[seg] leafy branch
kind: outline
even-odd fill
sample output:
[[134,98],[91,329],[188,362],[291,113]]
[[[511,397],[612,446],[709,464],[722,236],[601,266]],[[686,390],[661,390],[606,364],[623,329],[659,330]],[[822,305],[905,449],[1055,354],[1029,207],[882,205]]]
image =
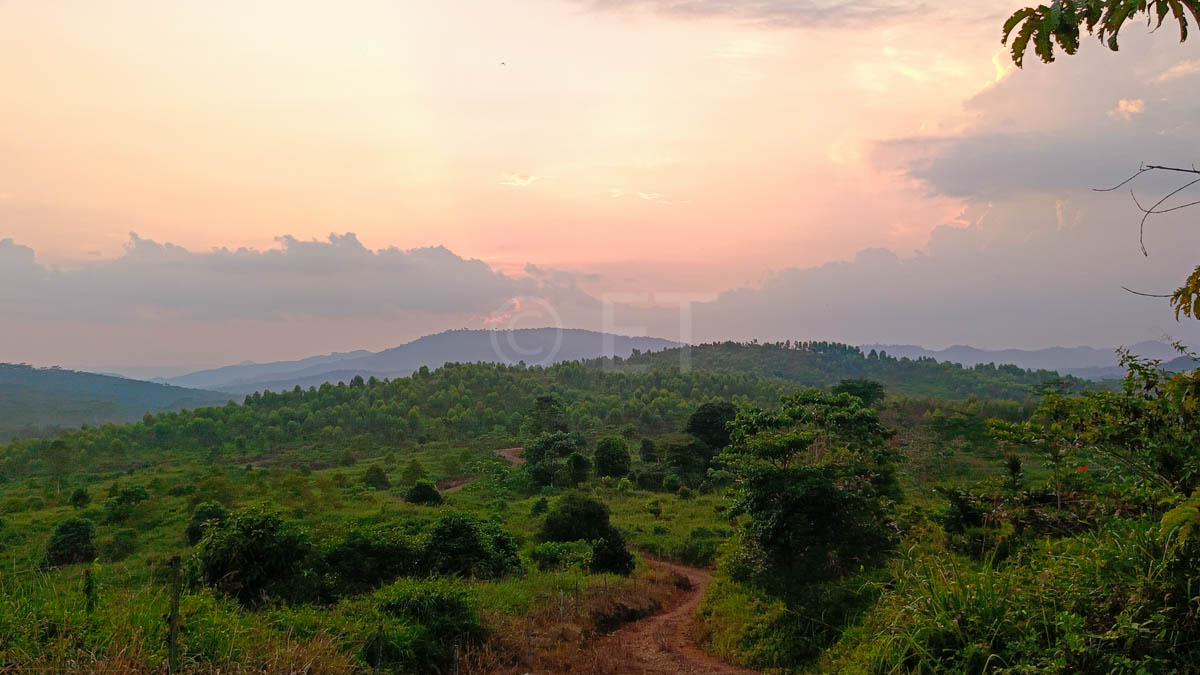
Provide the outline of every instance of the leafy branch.
[[1170,16],[1178,25],[1181,43],[1187,40],[1188,34],[1188,14],[1200,25],[1200,0],[1055,0],[1051,4],[1024,8],[1015,12],[1004,24],[1002,43],[1010,46],[1013,60],[1018,67],[1022,67],[1025,55],[1031,43],[1037,56],[1046,64],[1055,61],[1055,44],[1069,56],[1078,52],[1083,31],[1095,36],[1112,51],[1119,51],[1118,34],[1126,23],[1144,15],[1148,26],[1158,31]]

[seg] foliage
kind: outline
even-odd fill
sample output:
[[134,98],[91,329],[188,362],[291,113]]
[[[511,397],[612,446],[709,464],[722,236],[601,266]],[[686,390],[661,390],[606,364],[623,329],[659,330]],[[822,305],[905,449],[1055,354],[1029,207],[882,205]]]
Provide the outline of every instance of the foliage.
[[405,500],[410,503],[428,506],[436,506],[442,503],[442,497],[435,484],[431,481],[422,479],[417,481],[405,492]]
[[126,558],[138,549],[138,540],[136,531],[128,528],[122,528],[115,531],[110,538],[101,541],[99,548],[102,557],[107,561],[119,561]]
[[1056,0],[1049,5],[1022,8],[1009,17],[1003,28],[1003,44],[1010,44],[1013,61],[1019,67],[1023,65],[1025,53],[1032,42],[1036,56],[1046,63],[1054,62],[1055,43],[1065,54],[1072,55],[1078,51],[1082,31],[1093,34],[1112,51],[1118,51],[1118,34],[1126,23],[1145,16],[1147,23],[1160,28],[1169,16],[1178,24],[1181,42],[1186,41],[1188,34],[1188,13],[1200,23],[1200,0]]
[[588,565],[592,557],[592,547],[585,542],[580,541],[570,542],[560,542],[548,541],[537,544],[530,552],[530,557],[539,570],[545,571],[556,570],[562,570],[572,568],[582,569]]
[[727,426],[735,417],[738,409],[731,403],[727,401],[715,401],[703,404],[690,416],[684,430],[704,443],[714,450],[718,451],[728,445],[730,440],[730,433]]
[[439,519],[430,530],[426,553],[426,567],[432,573],[491,579],[501,577],[520,569],[516,539],[494,524],[481,522],[463,513],[450,513]]
[[363,477],[362,481],[364,485],[376,490],[385,490],[391,488],[391,483],[386,473],[380,465],[373,465],[368,468]]
[[328,591],[331,595],[342,596],[365,592],[403,576],[412,576],[424,573],[425,554],[419,541],[412,535],[393,527],[358,527],[346,532],[344,536],[324,545],[320,553],[320,569],[326,576],[331,587]]
[[778,411],[746,411],[734,422],[732,448],[722,456],[740,482],[731,513],[749,516],[741,532],[746,560],[757,560],[745,574],[766,578],[791,573],[806,579],[822,579],[875,564],[893,546],[895,532],[891,520],[892,503],[899,495],[885,443],[890,433],[880,424],[876,413],[850,394],[832,394],[813,389],[783,398]]
[[597,476],[625,477],[630,471],[631,459],[625,439],[619,436],[606,436],[598,441],[594,455],[595,471]]
[[605,536],[593,543],[590,557],[588,561],[588,569],[593,573],[609,573],[627,576],[633,572],[635,566],[634,559],[627,549],[624,541],[620,534],[614,530],[610,530]]
[[566,542],[580,540],[597,540],[603,538],[611,530],[609,509],[602,503],[573,491],[562,496],[556,501],[544,521],[538,537],[540,541]]
[[91,520],[80,518],[70,518],[57,525],[49,541],[45,557],[46,564],[52,566],[60,566],[92,561],[97,557],[97,551],[93,541],[95,527]]
[[831,387],[831,392],[835,394],[846,393],[858,397],[864,405],[869,407],[882,400],[886,395],[886,391],[882,383],[866,378],[855,378],[851,379],[844,379]]
[[235,512],[220,526],[209,528],[201,540],[192,560],[194,578],[199,581],[235,598],[242,604],[256,604],[281,589],[285,589],[294,576],[302,571],[313,551],[313,546],[306,531],[284,520],[278,515],[260,506]]
[[228,510],[218,502],[203,502],[196,507],[185,530],[185,538],[189,545],[196,545],[202,538],[208,528],[222,525],[228,517]]
[[70,496],[69,501],[72,506],[78,509],[86,507],[90,503],[91,498],[88,492],[85,488],[76,488]]

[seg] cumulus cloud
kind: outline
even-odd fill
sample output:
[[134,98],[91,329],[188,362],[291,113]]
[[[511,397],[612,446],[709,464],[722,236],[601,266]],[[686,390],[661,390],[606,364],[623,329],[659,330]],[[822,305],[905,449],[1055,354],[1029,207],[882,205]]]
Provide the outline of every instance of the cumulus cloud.
[[964,131],[950,135],[925,135],[884,140],[874,145],[870,158],[877,168],[898,171],[925,184],[932,192],[953,197],[989,200],[1025,193],[1061,195],[1114,185],[1143,163],[1189,166],[1197,160],[1195,148],[1200,147],[1200,90],[1182,76],[1159,81],[1158,76],[1178,62],[1179,46],[1173,41],[1131,33],[1117,55],[1097,47],[1047,66],[1032,64],[1007,76],[972,99],[966,106],[972,120]]
[[[1108,194],[1073,203],[1042,197],[972,209],[963,216],[970,225],[937,227],[923,250],[901,256],[887,249],[864,249],[853,260],[781,271],[761,286],[724,291],[715,301],[693,304],[691,331],[696,340],[747,339],[831,339],[854,343],[891,342],[940,347],[964,343],[987,348],[1015,347],[1036,348],[1058,345],[1116,346],[1169,335],[1196,345],[1200,338],[1200,321],[1175,322],[1166,301],[1134,296],[1120,287],[1159,292],[1174,288],[1195,265],[1200,236],[1188,218],[1165,219],[1154,227],[1151,258],[1144,258],[1137,247],[1137,213],[1126,195]],[[621,307],[616,313],[617,324],[648,327],[652,334],[677,337],[680,313],[670,309],[642,310]]]
[[69,269],[48,268],[36,262],[34,251],[9,239],[0,240],[0,314],[10,318],[126,320],[150,313],[164,313],[200,320],[267,319],[300,316],[325,318],[384,317],[406,312],[438,314],[485,314],[514,296],[541,294],[570,304],[587,298],[564,278],[511,277],[495,271],[481,261],[462,258],[443,247],[369,250],[352,234],[330,235],[327,241],[303,241],[290,236],[278,237],[279,248],[265,250],[221,248],[198,253],[170,244],[163,244],[131,234],[123,255],[113,260],[89,261]]

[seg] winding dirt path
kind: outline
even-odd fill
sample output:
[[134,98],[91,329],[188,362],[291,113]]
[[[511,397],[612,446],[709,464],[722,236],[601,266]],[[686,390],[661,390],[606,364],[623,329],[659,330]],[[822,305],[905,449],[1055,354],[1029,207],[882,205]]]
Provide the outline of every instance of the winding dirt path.
[[[687,579],[689,587],[679,593],[658,613],[626,625],[614,632],[595,641],[590,649],[618,653],[625,658],[618,672],[622,675],[754,675],[759,672],[727,664],[699,649],[688,634],[691,617],[698,608],[713,577],[709,571],[658,559],[642,554],[642,558],[655,569],[676,574]],[[495,453],[515,466],[525,461],[520,455],[523,447],[496,449]],[[449,480],[445,488],[438,487],[444,494],[458,491],[478,478],[476,475]]]
[[712,578],[710,571],[651,558],[643,553],[642,558],[655,569],[676,573],[688,579],[691,587],[679,595],[659,613],[627,625],[597,641],[595,649],[620,651],[631,660],[621,666],[620,673],[652,675],[684,673],[690,675],[753,675],[756,671],[726,664],[699,649],[688,634],[692,614],[696,611]]

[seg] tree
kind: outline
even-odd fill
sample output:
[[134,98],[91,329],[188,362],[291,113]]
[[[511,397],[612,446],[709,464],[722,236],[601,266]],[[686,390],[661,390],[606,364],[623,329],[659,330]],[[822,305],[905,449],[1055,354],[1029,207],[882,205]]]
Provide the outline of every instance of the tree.
[[433,482],[428,480],[423,479],[417,481],[405,494],[405,500],[410,503],[431,506],[436,506],[442,503],[442,497]]
[[307,532],[284,520],[276,514],[261,508],[238,511],[220,526],[209,529],[201,540],[195,558],[195,573],[202,582],[235,598],[244,605],[256,604],[268,598],[273,591],[287,589],[288,584],[304,567],[313,551]]
[[61,439],[56,439],[49,444],[43,452],[48,471],[56,478],[56,492],[61,490],[63,478],[69,469],[72,456],[69,446]]
[[87,506],[91,500],[90,496],[86,489],[82,488],[76,488],[71,495],[69,499],[70,504],[75,508],[79,509]]
[[686,425],[684,431],[699,439],[711,447],[714,451],[718,451],[725,447],[730,442],[730,435],[727,424],[733,420],[737,413],[737,408],[731,403],[726,401],[704,403],[690,416]]
[[414,458],[409,462],[401,473],[400,480],[400,485],[411,485],[415,483],[419,480],[425,478],[427,474],[423,466],[418,460]]
[[535,437],[545,433],[564,432],[568,431],[567,417],[565,406],[557,396],[550,394],[538,396],[535,400],[534,406],[528,417],[526,432],[528,436]]
[[600,476],[623,477],[629,473],[631,460],[625,439],[619,436],[608,436],[598,441],[594,455],[596,475]]
[[565,466],[569,483],[573,486],[588,480],[592,470],[592,462],[586,456],[581,453],[576,452],[568,457]]
[[885,397],[886,393],[882,383],[864,378],[857,379],[844,379],[830,389],[833,394],[846,393],[858,397],[867,406],[872,406]]
[[642,461],[648,463],[653,463],[658,461],[657,449],[654,440],[649,438],[642,438],[639,451],[639,456]]
[[1079,48],[1082,31],[1093,34],[1113,52],[1119,49],[1118,38],[1120,30],[1129,22],[1143,18],[1157,29],[1163,25],[1169,17],[1179,25],[1181,43],[1187,40],[1188,32],[1188,13],[1200,24],[1200,0],[1057,0],[1051,4],[1019,9],[1004,23],[1002,42],[1007,45],[1011,42],[1012,59],[1018,67],[1023,66],[1025,53],[1032,42],[1036,56],[1046,63],[1055,61],[1055,44],[1067,55],[1074,55]]
[[598,540],[604,538],[611,530],[609,510],[603,503],[573,491],[564,495],[557,500],[546,517],[538,537],[540,541],[555,541]]
[[633,572],[635,565],[633,556],[627,549],[625,542],[618,532],[610,530],[608,534],[593,544],[590,558],[588,562],[588,570],[594,574],[601,573],[609,573],[627,576]]
[[84,562],[89,562],[95,559],[97,555],[97,551],[93,541],[95,530],[94,524],[89,520],[81,518],[70,518],[58,524],[55,529],[48,544],[45,559],[46,564],[52,566],[61,566]]
[[859,399],[811,389],[782,398],[778,411],[756,410],[743,413],[735,420],[730,448],[721,457],[737,478],[738,493],[730,514],[748,516],[740,533],[743,560],[754,561],[742,574],[769,582],[791,576],[809,580],[835,577],[857,568],[877,563],[893,544],[892,504],[900,495],[885,442],[890,433],[881,425],[875,411],[862,405]]
[[372,465],[367,470],[364,475],[362,480],[363,484],[376,490],[385,490],[390,488],[391,484],[385,471],[378,465]]

